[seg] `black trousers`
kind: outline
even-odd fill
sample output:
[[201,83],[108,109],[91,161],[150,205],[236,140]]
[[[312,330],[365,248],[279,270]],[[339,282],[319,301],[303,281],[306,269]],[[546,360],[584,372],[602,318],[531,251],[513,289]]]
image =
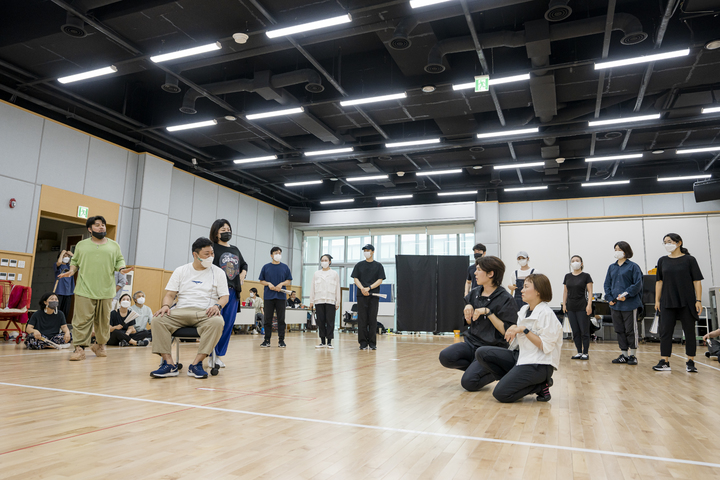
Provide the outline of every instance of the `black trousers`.
[[359,293],[357,302],[358,308],[358,340],[361,347],[376,346],[377,320],[377,316],[379,305],[379,297],[371,296],[365,296]]
[[687,356],[692,357],[696,355],[697,346],[695,329],[696,317],[692,307],[686,307],[677,308],[661,308],[659,320],[658,332],[661,344],[661,356],[668,357],[672,355],[672,336],[677,321],[681,322],[682,328],[685,335]]
[[119,345],[122,340],[128,342],[133,338],[127,334],[125,330],[114,330],[110,332],[110,336],[107,345],[115,346]]
[[580,311],[568,311],[567,313],[573,334],[573,339],[578,353],[582,353],[587,354],[588,352],[590,341],[590,319],[585,310]]
[[494,375],[499,382],[493,391],[493,396],[502,403],[512,403],[527,395],[540,393],[548,380],[552,377],[553,369],[551,365],[538,364],[526,365],[516,365],[519,353],[518,349],[514,351],[499,347],[480,347],[476,352],[476,358],[480,364]]
[[478,362],[475,355],[477,349],[470,344],[465,342],[456,343],[442,350],[439,355],[439,361],[445,367],[464,371],[461,381],[461,386],[468,391],[477,391],[481,389],[485,386],[495,381],[493,374]]
[[70,312],[72,297],[72,295],[57,295],[59,302],[58,310],[63,312],[67,323],[69,326],[71,323]]
[[265,300],[264,307],[264,326],[265,332],[264,337],[266,341],[270,341],[272,334],[272,324],[274,315],[277,315],[278,337],[280,341],[284,340],[286,324],[285,323],[285,311],[287,303],[285,299],[272,299],[268,300]]
[[322,304],[315,304],[316,316],[319,335],[320,339],[325,343],[325,339],[331,340],[334,338],[335,316],[336,309],[334,304],[320,303]]
[[612,320],[614,329],[617,335],[618,342],[621,352],[629,349],[636,349],[638,345],[637,314],[637,309],[630,311],[626,311],[612,310]]

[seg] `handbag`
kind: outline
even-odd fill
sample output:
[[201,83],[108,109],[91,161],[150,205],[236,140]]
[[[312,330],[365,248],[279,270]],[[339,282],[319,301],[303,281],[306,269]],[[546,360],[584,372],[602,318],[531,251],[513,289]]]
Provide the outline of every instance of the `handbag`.
[[649,333],[653,334],[657,334],[658,333],[659,323],[659,315],[660,314],[656,313],[652,324],[649,330]]

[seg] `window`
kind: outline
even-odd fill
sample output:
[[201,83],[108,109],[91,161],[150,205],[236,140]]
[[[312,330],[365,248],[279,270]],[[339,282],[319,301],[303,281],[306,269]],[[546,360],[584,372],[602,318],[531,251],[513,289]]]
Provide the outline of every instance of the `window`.
[[404,234],[400,236],[400,253],[407,255],[427,255],[427,234]]
[[364,259],[362,248],[365,245],[371,243],[371,236],[355,236],[351,237],[347,237],[347,263],[355,263],[359,261]]
[[[330,254],[333,258],[333,263],[344,263],[345,251],[345,237],[322,237],[322,250],[320,255],[326,254]],[[317,260],[319,263],[319,255]]]
[[430,255],[456,255],[458,254],[457,250],[458,246],[457,234],[437,234],[430,236]]
[[319,248],[319,242],[320,240],[318,236],[307,236],[304,238],[303,253],[303,263],[314,263],[319,262],[319,255],[320,257]]
[[474,255],[472,249],[475,244],[474,234],[470,233],[465,233],[463,234],[459,234],[460,248],[460,255],[466,254],[469,256],[470,260],[474,262]]
[[374,239],[375,254],[374,259],[381,262],[388,261],[395,262],[396,246],[397,235],[382,235],[380,236],[375,236]]

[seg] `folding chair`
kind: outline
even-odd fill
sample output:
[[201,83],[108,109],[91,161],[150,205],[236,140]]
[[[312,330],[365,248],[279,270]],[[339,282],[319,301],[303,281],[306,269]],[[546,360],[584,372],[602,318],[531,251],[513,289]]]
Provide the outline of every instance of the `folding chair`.
[[[181,327],[172,334],[172,341],[176,346],[176,357],[175,362],[179,370],[182,370],[183,366],[179,361],[180,359],[180,341],[184,339],[187,340],[193,340],[201,338],[196,327]],[[209,356],[211,368],[210,374],[214,376],[218,375],[219,371],[219,368],[216,363],[216,356],[214,348],[210,356]]]
[[9,339],[9,332],[18,332],[15,342],[19,344],[25,335],[20,324],[27,323],[28,317],[28,310],[30,306],[32,291],[30,287],[15,285],[10,281],[2,280],[0,283],[0,321],[7,321],[5,328],[0,329],[3,333],[4,341]]

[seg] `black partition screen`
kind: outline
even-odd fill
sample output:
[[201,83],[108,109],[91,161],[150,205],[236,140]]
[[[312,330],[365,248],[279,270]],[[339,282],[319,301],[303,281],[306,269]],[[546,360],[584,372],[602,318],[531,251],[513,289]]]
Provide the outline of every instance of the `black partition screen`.
[[438,283],[437,318],[436,332],[449,332],[462,329],[463,323],[463,311],[465,303],[463,297],[467,273],[469,263],[467,256],[438,256]]

